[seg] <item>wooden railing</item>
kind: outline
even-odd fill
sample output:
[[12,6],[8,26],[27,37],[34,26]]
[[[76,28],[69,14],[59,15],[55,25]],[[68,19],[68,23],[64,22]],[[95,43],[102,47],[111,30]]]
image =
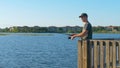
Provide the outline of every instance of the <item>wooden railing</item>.
[[79,40],[78,43],[78,68],[120,68],[120,42],[119,38],[118,40],[111,39],[107,40],[108,39],[101,40],[103,39],[99,40],[98,39],[96,40],[85,40],[83,41]]

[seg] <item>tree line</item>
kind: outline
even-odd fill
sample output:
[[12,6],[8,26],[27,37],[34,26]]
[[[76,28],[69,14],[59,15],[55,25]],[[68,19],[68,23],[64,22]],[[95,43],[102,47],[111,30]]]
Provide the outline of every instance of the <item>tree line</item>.
[[[0,32],[10,32],[19,33],[17,32],[24,33],[78,33],[82,31],[82,27],[78,26],[72,26],[74,27],[69,26],[63,27],[57,27],[53,26],[49,27],[43,27],[35,26],[31,27],[27,26],[13,26],[15,27],[10,27],[2,28],[1,27]],[[118,33],[116,32],[120,33],[120,26],[115,27],[113,26],[105,26],[107,27],[100,26],[96,26],[98,27],[93,27],[93,32],[99,33],[103,33],[112,32],[110,33],[115,32]]]

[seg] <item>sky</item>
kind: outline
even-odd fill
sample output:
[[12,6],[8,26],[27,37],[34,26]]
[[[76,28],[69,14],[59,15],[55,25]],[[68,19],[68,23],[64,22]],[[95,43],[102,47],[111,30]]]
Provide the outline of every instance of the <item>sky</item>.
[[10,27],[15,26],[41,26],[45,27],[50,26],[59,26],[57,27],[66,26],[84,26],[80,18],[79,20],[79,15],[81,15],[81,13],[86,13],[88,14],[90,23],[94,26],[107,26],[111,25],[116,26],[120,26],[120,0],[0,0],[0,28]]

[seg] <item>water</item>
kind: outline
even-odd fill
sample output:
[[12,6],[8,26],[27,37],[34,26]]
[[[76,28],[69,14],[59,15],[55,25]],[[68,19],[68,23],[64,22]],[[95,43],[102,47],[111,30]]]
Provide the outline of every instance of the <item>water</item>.
[[[25,34],[23,33],[18,33],[16,34],[12,33],[14,34],[2,35],[0,37],[0,68],[77,68],[77,42],[78,38],[77,38],[74,40],[68,40],[68,36],[64,34],[46,34],[36,33],[38,34],[30,33]],[[94,38],[120,38],[120,34],[94,34]]]

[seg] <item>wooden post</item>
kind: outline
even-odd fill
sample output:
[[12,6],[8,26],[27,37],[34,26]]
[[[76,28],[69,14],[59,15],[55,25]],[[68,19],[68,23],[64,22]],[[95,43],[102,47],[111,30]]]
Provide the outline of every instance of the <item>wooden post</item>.
[[97,64],[98,60],[97,62],[98,59],[97,54],[98,53],[97,50],[98,52],[97,47],[97,41],[94,41],[94,68],[98,68],[97,67],[98,62]]
[[92,67],[91,64],[91,53],[92,55],[91,50],[91,46],[92,46],[90,42],[90,40],[85,41],[87,42],[87,68],[91,68]]
[[109,44],[110,46],[110,58],[109,56],[110,60],[110,68],[112,68],[113,65],[112,64],[113,59],[112,61],[113,53],[113,51],[112,53],[113,49],[112,43],[113,44],[110,40]]
[[116,68],[116,45],[115,41],[111,42],[113,43],[112,47],[113,45],[113,68]]
[[83,68],[82,65],[82,58],[83,60],[82,55],[82,41],[79,40],[78,43],[78,68]]
[[103,48],[103,43],[104,42],[100,41],[100,68],[101,68],[105,67],[103,66],[104,60],[103,51],[104,53]]
[[87,40],[83,41],[83,45],[84,43],[83,47],[84,51],[83,49],[83,68],[87,68],[87,41],[85,41]]
[[82,63],[82,68],[84,68],[84,42],[82,40],[82,62],[81,65]]
[[99,40],[99,44],[97,48],[98,54],[97,52],[98,62],[97,63],[99,64],[97,64],[100,68],[100,42]]
[[118,61],[120,65],[120,42],[119,40],[118,52]]
[[110,51],[109,45],[109,41],[106,41],[106,68],[110,68],[110,64],[109,59],[110,61],[109,56],[109,49]]

